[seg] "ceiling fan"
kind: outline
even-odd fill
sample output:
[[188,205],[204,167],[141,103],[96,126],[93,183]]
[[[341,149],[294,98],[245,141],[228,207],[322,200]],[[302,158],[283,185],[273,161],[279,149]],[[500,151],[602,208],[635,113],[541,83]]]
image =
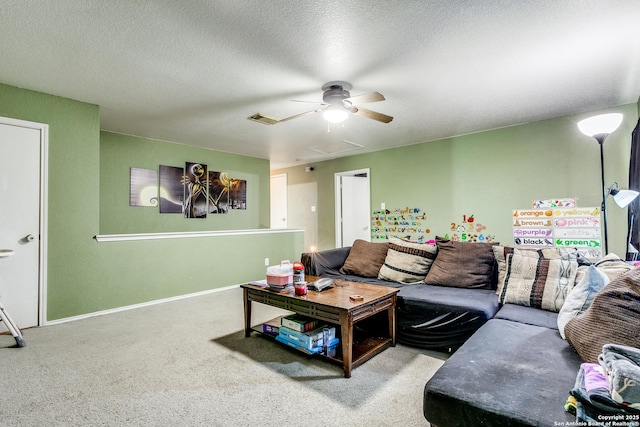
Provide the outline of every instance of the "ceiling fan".
[[[253,114],[247,118],[264,124],[272,125],[287,121],[313,113],[322,112],[325,119],[332,123],[339,123],[347,119],[351,113],[352,114],[375,120],[384,123],[388,123],[392,121],[394,117],[377,112],[359,107],[359,105],[374,102],[385,101],[384,96],[378,92],[372,92],[352,97],[349,91],[353,87],[350,83],[342,81],[334,81],[326,83],[322,86],[323,94],[323,101],[318,108],[281,119],[274,118],[260,113]],[[297,101],[300,102],[309,102],[307,101]]]

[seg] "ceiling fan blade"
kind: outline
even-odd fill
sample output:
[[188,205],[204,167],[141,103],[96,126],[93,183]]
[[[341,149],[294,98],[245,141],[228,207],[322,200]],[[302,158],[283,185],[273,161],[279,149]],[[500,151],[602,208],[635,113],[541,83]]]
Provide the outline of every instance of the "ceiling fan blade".
[[255,121],[263,124],[270,125],[274,125],[283,122],[291,120],[305,115],[321,111],[321,109],[315,109],[301,113],[288,117],[282,119],[278,119],[261,113],[257,113],[252,115],[247,118],[250,120]]
[[361,108],[357,108],[356,111],[352,111],[353,114],[362,116],[371,119],[384,123],[388,123],[392,121],[394,117],[377,112]]
[[378,92],[372,92],[344,99],[344,101],[349,103],[349,104],[354,106],[367,103],[383,101],[385,100],[384,96]]
[[318,104],[323,104],[322,102],[318,101],[310,101],[304,100],[292,99],[291,102],[309,103]]
[[288,121],[296,118],[304,116],[308,114],[315,113],[321,111],[321,109],[316,109],[312,110],[301,113],[285,118],[281,119],[277,122],[283,122]]

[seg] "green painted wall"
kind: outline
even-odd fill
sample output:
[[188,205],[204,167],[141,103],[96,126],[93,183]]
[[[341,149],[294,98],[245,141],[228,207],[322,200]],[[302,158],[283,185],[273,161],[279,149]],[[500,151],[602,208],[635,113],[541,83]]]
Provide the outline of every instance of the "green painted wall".
[[[117,134],[103,131],[100,138],[100,234],[139,233],[177,231],[228,230],[269,228],[269,160],[242,156],[173,143]],[[247,210],[233,210],[223,215],[209,215],[203,219],[186,219],[182,214],[159,214],[159,207],[129,207],[129,180],[131,167],[150,169],[158,171],[160,165],[184,167],[186,161],[206,164],[210,170],[229,172],[230,177],[247,180]]]
[[[371,169],[371,210],[378,210],[383,201],[389,209],[408,207],[419,207],[427,213],[426,225],[431,230],[430,237],[450,233],[450,223],[461,222],[463,215],[471,215],[502,243],[513,244],[511,218],[511,210],[530,207],[533,199],[576,197],[579,206],[600,206],[601,198],[599,145],[594,139],[581,134],[576,125],[579,120],[600,112],[594,112],[577,116],[564,117],[382,151],[315,163],[313,172],[304,172],[305,165],[275,171],[271,174],[288,173],[288,185],[317,182],[318,194],[317,207],[318,246],[322,249],[335,247],[335,224],[334,173],[365,168]],[[638,106],[634,103],[601,112],[620,111],[625,117],[621,127],[606,139],[604,146],[606,184],[618,181],[621,188],[627,188],[631,133],[638,117]],[[626,250],[627,212],[609,201],[609,251],[624,257]]]
[[[93,236],[107,232],[101,228],[100,217],[105,221],[105,228],[123,233],[131,220],[136,223],[135,231],[139,232],[145,218],[134,217],[139,212],[127,212],[119,216],[112,206],[102,208],[101,204],[110,197],[117,199],[129,191],[100,183],[112,177],[100,174],[101,167],[118,169],[122,163],[145,167],[146,163],[136,164],[146,156],[118,159],[114,153],[104,154],[117,158],[112,162],[101,162],[99,111],[97,106],[6,85],[0,84],[0,116],[49,124],[48,201],[47,320],[59,319],[236,284],[265,276],[264,258],[268,257],[273,261],[296,258],[304,248],[302,232],[181,239],[98,243]],[[256,164],[252,158],[226,157],[228,169],[247,175],[247,179],[256,179],[255,196],[256,206],[249,206],[246,219],[240,216],[237,223],[226,223],[220,227],[248,225],[255,228],[268,223],[268,186],[263,164]],[[182,154],[179,146],[166,149],[166,143],[157,143],[158,153],[169,151],[166,158],[163,154],[154,154],[153,161],[175,156],[175,160],[210,158],[212,163],[225,156],[185,147]],[[157,146],[146,140],[123,138],[108,133],[105,152],[125,141],[144,144],[155,150]],[[123,179],[119,172],[113,178],[118,182]],[[117,217],[106,221],[105,214]],[[104,190],[113,193],[101,195]],[[238,310],[243,304],[238,300]]]

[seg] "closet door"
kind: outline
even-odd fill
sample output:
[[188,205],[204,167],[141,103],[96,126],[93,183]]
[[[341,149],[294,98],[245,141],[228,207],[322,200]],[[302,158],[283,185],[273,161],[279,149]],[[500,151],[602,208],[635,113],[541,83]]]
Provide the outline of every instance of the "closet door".
[[[44,253],[42,249],[43,222],[45,213],[42,207],[44,203],[43,193],[44,181],[42,164],[45,157],[47,126],[32,123],[0,118],[0,300],[18,327],[23,328],[40,325],[42,284],[44,274],[42,266],[44,262]],[[4,323],[0,323],[0,331],[6,331]]]

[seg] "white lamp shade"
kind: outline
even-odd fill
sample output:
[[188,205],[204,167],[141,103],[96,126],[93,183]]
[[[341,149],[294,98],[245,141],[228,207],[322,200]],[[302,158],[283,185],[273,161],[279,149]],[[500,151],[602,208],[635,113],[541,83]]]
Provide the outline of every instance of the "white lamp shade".
[[619,207],[624,208],[628,206],[631,202],[637,198],[640,193],[636,191],[632,190],[620,190],[615,194],[613,196],[614,200]]
[[623,116],[621,113],[610,113],[591,117],[583,120],[578,123],[579,130],[584,134],[592,137],[596,135],[609,134],[616,130],[620,126]]
[[325,110],[323,114],[324,119],[332,123],[338,123],[342,122],[348,118],[349,112],[344,109],[340,108],[330,108]]

